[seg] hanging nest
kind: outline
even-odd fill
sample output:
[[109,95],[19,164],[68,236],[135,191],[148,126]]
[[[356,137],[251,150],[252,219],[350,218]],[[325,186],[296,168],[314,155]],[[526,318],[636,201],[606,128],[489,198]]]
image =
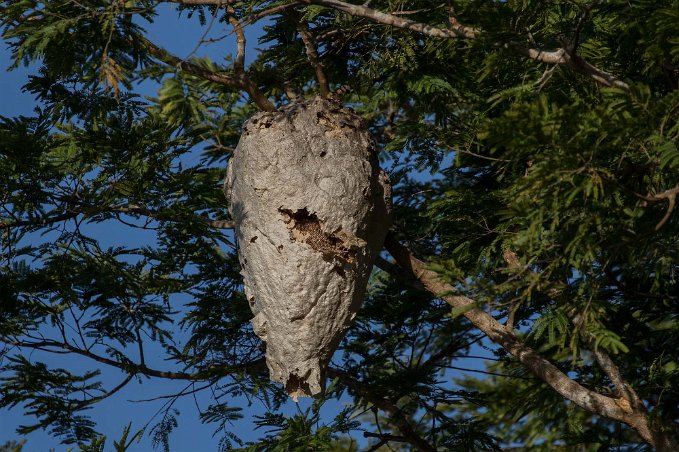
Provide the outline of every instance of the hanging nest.
[[390,224],[391,192],[386,175],[380,170],[373,143],[361,119],[350,110],[328,100],[317,98],[308,102],[297,103],[277,112],[257,114],[246,123],[239,143],[229,163],[225,185],[231,215],[234,219],[246,296],[255,315],[252,321],[254,331],[266,344],[266,357],[271,379],[282,383],[293,398],[318,394],[323,391],[326,366],[362,303],[373,263],[381,248]]

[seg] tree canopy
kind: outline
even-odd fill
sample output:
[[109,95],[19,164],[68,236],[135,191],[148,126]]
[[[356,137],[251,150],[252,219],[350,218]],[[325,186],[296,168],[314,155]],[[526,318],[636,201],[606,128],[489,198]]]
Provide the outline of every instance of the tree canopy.
[[[104,450],[104,441],[86,410],[139,378],[182,380],[214,395],[211,405],[193,414],[214,425],[222,449],[273,450],[355,450],[358,441],[371,450],[552,450],[679,449],[679,215],[675,209],[679,186],[679,0],[451,0],[447,1],[237,0],[0,0],[0,25],[15,65],[37,67],[23,88],[39,102],[33,116],[0,117],[0,341],[0,407],[32,416],[34,422],[19,429],[20,436],[41,428],[83,450]],[[363,118],[393,185],[394,223],[371,279],[364,305],[328,368],[329,388],[307,411],[291,417],[280,413],[286,392],[268,380],[261,341],[253,334],[222,185],[226,167],[246,119],[259,110],[271,111],[317,95],[336,98]],[[175,55],[144,31],[167,2],[183,21],[199,21],[206,33],[190,56]],[[244,443],[229,424],[243,415],[235,396],[262,400],[268,410],[251,424],[269,428],[259,441]],[[103,225],[147,237],[143,244],[109,243],[101,234]],[[178,421],[169,409],[151,432],[160,447],[169,448],[168,435]],[[318,407],[333,397],[352,401],[333,419],[321,418]],[[42,358],[53,354],[81,357],[88,365],[55,367]],[[225,30],[236,38],[236,48],[220,47],[220,61],[204,55],[227,38],[210,30]],[[260,26],[259,52],[246,56],[245,30]],[[101,384],[100,368],[118,370],[119,384]],[[124,451],[136,436],[128,427],[114,448]],[[139,95],[140,84],[156,84],[154,97]],[[164,359],[151,362],[144,354],[150,348],[162,351]],[[484,372],[460,374],[467,367]]]

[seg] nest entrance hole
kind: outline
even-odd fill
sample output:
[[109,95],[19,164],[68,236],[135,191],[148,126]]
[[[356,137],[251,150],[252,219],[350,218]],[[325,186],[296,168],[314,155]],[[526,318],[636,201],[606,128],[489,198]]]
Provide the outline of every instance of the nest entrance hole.
[[298,402],[298,397],[306,397],[311,396],[311,392],[310,387],[305,378],[299,376],[295,374],[291,374],[288,379],[286,383],[285,388],[286,392],[290,395],[294,402]]
[[313,249],[322,253],[325,259],[337,259],[343,264],[351,265],[355,262],[356,256],[356,247],[348,246],[340,235],[341,229],[331,233],[323,232],[322,221],[313,213],[309,213],[306,208],[300,209],[294,212],[289,209],[280,208],[279,210],[290,232],[290,238],[294,241],[306,243]]

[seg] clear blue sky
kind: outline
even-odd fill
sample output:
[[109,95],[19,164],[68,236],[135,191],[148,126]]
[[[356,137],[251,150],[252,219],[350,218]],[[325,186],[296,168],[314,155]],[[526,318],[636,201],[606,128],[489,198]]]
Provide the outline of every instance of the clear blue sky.
[[[185,382],[143,378],[138,382],[131,383],[117,394],[99,404],[89,413],[98,425],[98,430],[109,437],[107,450],[112,450],[112,441],[119,437],[125,425],[131,421],[133,432],[143,428],[166,400],[144,403],[136,403],[132,400],[147,399],[175,393],[187,386]],[[210,392],[202,392],[195,397],[184,397],[173,406],[181,412],[179,426],[171,436],[171,450],[177,452],[216,451],[220,435],[212,437],[214,426],[201,424],[198,418],[198,408],[205,409],[210,402]],[[165,5],[158,10],[162,12],[154,24],[146,25],[150,39],[162,45],[180,57],[186,57],[194,50],[204,32],[197,19],[190,20],[178,19],[174,7]],[[4,45],[0,50],[0,116],[30,115],[36,103],[29,94],[20,92],[32,68],[20,68],[8,73],[9,53]],[[103,223],[91,229],[93,235],[101,238],[103,246],[142,244],[149,240],[154,240],[153,236],[139,232],[131,234],[128,228],[121,229],[114,224]],[[96,363],[79,357],[48,356],[36,354],[31,357],[54,366],[83,371],[97,368]],[[14,431],[17,426],[23,423],[30,423],[32,419],[22,417],[18,409],[10,411],[0,411],[0,443],[17,437]],[[68,448],[41,431],[29,435],[24,452],[61,451]],[[260,436],[263,432],[253,432],[252,415],[262,413],[262,407],[255,405],[243,410],[244,419],[236,423],[231,430],[247,441]],[[235,42],[232,36],[226,40],[198,50],[196,56],[208,54],[217,61],[234,51]],[[261,33],[261,25],[248,28],[248,61],[255,55],[257,43],[256,37]],[[105,386],[111,388],[120,382],[124,376],[119,371],[102,368]],[[155,367],[161,369],[168,366],[163,361],[159,350],[150,350],[147,357]],[[327,419],[331,419],[342,407],[341,403],[333,402],[327,404],[324,410]],[[148,429],[142,440],[133,450],[145,451],[152,450]],[[140,94],[154,96],[157,86],[146,83],[140,90]],[[228,32],[225,24],[215,24],[210,35],[219,35]],[[286,407],[286,412],[291,414],[298,409],[291,401]],[[234,400],[230,405],[247,407],[246,400]],[[309,399],[301,399],[300,408],[306,408],[310,403]],[[187,300],[176,299],[180,304]],[[156,418],[150,425],[160,420]]]

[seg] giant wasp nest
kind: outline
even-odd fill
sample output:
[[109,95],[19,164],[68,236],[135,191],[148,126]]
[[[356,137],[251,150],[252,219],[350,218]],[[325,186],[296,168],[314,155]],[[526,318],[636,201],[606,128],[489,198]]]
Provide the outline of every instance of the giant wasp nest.
[[231,214],[234,219],[246,296],[254,314],[252,321],[254,331],[266,344],[266,357],[271,379],[282,383],[293,398],[318,394],[324,388],[324,371],[334,351],[361,305],[373,263],[381,248],[390,223],[390,188],[385,174],[380,170],[372,141],[360,118],[351,111],[325,99],[317,98],[308,102],[295,104],[277,112],[257,114],[247,122],[228,167],[225,188]]

